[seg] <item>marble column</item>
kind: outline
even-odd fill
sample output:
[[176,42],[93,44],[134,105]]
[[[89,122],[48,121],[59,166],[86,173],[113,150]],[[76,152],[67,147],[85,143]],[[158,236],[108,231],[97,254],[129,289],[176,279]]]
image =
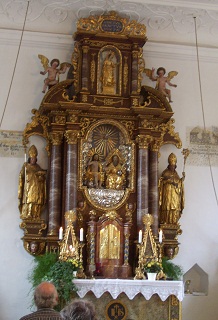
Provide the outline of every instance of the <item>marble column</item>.
[[138,164],[137,185],[137,224],[138,228],[142,228],[143,226],[142,218],[144,214],[148,214],[148,161],[148,146],[147,139],[145,136],[139,135],[137,139],[139,148],[138,151]]
[[149,151],[149,213],[152,215],[153,219],[152,229],[153,235],[157,237],[158,235],[158,223],[159,225],[158,218],[158,149],[154,148],[151,148],[153,149]]
[[67,130],[69,131],[66,131],[65,135],[67,142],[67,147],[66,166],[66,170],[65,191],[65,211],[67,211],[72,210],[76,212],[77,202],[77,183],[78,161],[78,156],[77,139],[79,134],[78,131],[71,130]]
[[63,132],[52,132],[50,136],[52,142],[51,153],[50,175],[49,188],[49,195],[48,209],[49,213],[48,230],[48,235],[58,235],[58,231],[60,226],[61,216],[61,196],[62,176],[61,178],[62,172],[62,167],[61,163],[62,155],[61,151],[62,149]]

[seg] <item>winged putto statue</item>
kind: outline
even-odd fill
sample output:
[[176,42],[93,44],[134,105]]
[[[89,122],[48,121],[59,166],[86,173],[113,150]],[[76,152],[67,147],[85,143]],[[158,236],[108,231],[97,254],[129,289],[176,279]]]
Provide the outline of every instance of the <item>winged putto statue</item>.
[[[38,56],[41,61],[42,65],[43,65],[44,71],[41,71],[40,74],[44,75],[47,73],[48,75],[46,79],[44,80],[44,84],[42,92],[45,93],[45,92],[47,88],[56,84],[59,82],[59,74],[64,74],[66,71],[71,65],[70,63],[65,62],[60,64],[60,62],[59,59],[52,59],[49,67],[49,59],[43,55],[39,54]],[[59,66],[60,65],[60,68],[58,68]]]
[[173,71],[169,72],[167,76],[165,76],[166,72],[166,69],[162,67],[158,67],[157,71],[155,76],[155,68],[149,69],[144,69],[145,74],[153,81],[157,81],[155,89],[159,90],[163,95],[169,99],[169,102],[173,102],[171,99],[171,90],[167,89],[166,85],[168,84],[168,85],[173,87],[177,87],[177,85],[171,83],[170,80],[178,74],[178,72],[177,71]]

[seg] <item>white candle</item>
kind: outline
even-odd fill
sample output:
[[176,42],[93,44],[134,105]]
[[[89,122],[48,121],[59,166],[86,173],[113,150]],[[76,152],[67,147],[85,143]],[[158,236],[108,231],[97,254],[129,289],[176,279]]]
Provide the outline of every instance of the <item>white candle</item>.
[[162,229],[160,229],[159,234],[159,243],[162,243],[163,232]]
[[59,240],[62,240],[63,238],[63,227],[60,227],[59,232]]
[[80,241],[83,242],[83,228],[81,228],[80,231]]
[[142,230],[139,230],[138,241],[138,243],[141,243],[142,241]]

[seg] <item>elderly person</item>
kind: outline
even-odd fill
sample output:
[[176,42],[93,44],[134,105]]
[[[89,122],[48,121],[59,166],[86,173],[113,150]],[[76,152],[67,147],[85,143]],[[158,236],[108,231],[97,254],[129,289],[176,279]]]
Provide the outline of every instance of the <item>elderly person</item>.
[[57,291],[55,287],[52,283],[47,282],[43,282],[37,286],[34,293],[34,301],[37,308],[37,311],[22,317],[20,320],[61,320],[62,318],[59,312],[58,312],[53,309],[58,303],[58,295]]
[[70,304],[65,307],[61,312],[61,315],[64,320],[97,320],[96,316],[95,309],[92,303],[88,301],[84,300],[73,300]]

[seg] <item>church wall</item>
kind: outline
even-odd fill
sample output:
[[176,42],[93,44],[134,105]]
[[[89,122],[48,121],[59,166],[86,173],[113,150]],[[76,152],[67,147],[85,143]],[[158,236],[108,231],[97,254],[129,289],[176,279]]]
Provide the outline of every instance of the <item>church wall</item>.
[[[180,244],[179,253],[173,262],[180,264],[186,273],[196,262],[209,276],[209,291],[208,296],[195,297],[186,295],[183,304],[183,320],[214,320],[214,314],[218,314],[218,306],[216,302],[216,297],[218,293],[217,266],[218,255],[216,248],[218,243],[217,236],[217,226],[218,222],[217,205],[212,184],[210,168],[205,166],[190,165],[187,162],[185,170],[186,174],[185,184],[186,202],[183,215],[180,221],[183,234],[178,237]],[[28,312],[31,301],[31,295],[28,295],[30,288],[27,278],[33,259],[24,249],[21,239],[23,232],[19,227],[20,220],[17,204],[18,175],[25,158],[1,157],[1,182],[0,186],[1,206],[0,224],[1,228],[1,262],[0,271],[1,279],[0,302],[1,314],[0,319],[8,320],[17,319]],[[57,58],[62,62],[70,62],[73,45],[72,36],[64,36],[25,32],[19,54],[9,97],[1,129],[22,131],[27,123],[31,121],[31,112],[32,108],[38,108],[43,97],[42,88],[44,77],[38,73],[43,70],[37,54],[43,54],[50,59]],[[178,71],[178,75],[171,81],[179,86],[171,89],[172,93],[175,131],[178,132],[183,143],[183,148],[190,147],[186,141],[187,127],[204,126],[200,97],[195,47],[149,42],[144,46],[144,56],[147,68],[163,66],[168,72],[174,70]],[[217,119],[218,115],[216,79],[218,60],[217,49],[204,48],[200,50],[202,90],[204,103],[204,114],[206,127],[217,126]],[[0,80],[0,115],[2,116],[13,73],[21,32],[3,29],[0,33],[0,56],[3,70]],[[178,159],[177,170],[180,175],[183,169],[183,158],[181,151],[174,146],[166,145],[160,149],[159,169],[160,173],[166,168],[168,155],[172,152],[176,154]],[[45,151],[39,150],[38,163],[46,169]],[[218,167],[211,167],[216,190],[218,190]],[[144,78],[143,84],[155,86],[148,78]]]

